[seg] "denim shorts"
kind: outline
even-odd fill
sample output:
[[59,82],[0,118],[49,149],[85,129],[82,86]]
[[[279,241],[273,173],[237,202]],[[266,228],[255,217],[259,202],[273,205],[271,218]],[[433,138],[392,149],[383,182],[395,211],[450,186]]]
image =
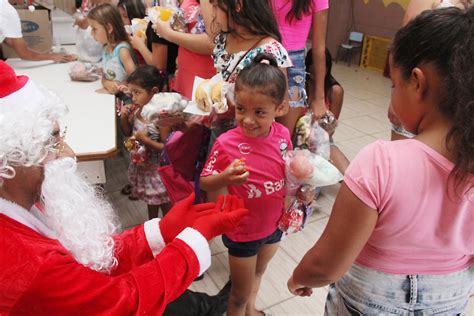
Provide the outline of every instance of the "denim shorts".
[[276,243],[280,241],[282,237],[282,231],[278,229],[268,236],[258,240],[246,242],[237,242],[233,241],[226,236],[222,234],[222,239],[224,244],[228,249],[229,254],[235,257],[251,257],[257,255],[262,246],[268,244],[272,244]]
[[[292,67],[287,68],[288,86],[289,100],[290,98],[289,105],[291,107],[301,107],[306,105],[307,93],[306,95],[305,84],[306,69],[305,66],[305,49],[301,50],[296,50],[288,52],[293,65]],[[298,91],[298,95],[301,97],[297,100],[294,99],[296,92],[294,90]]]
[[459,315],[465,311],[474,282],[474,265],[466,269],[443,275],[402,275],[388,274],[354,264],[348,272],[336,283],[330,285],[325,308],[325,315],[439,315]]

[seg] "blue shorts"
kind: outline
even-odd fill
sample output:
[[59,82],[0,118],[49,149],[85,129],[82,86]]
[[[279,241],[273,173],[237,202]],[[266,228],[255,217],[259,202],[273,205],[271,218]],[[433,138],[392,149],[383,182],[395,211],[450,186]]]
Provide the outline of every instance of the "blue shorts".
[[474,265],[463,270],[442,275],[416,275],[388,274],[355,264],[334,284],[330,285],[326,302],[325,315],[459,315],[464,312],[467,306],[472,287],[472,282],[474,274]]
[[233,241],[226,236],[222,234],[222,239],[224,244],[228,249],[229,255],[236,257],[251,257],[257,255],[262,246],[279,242],[282,236],[282,230],[276,229],[277,230],[268,236],[258,240],[246,242],[237,242]]
[[[289,105],[291,107],[302,107],[306,105],[307,97],[305,86],[306,79],[305,56],[305,50],[304,49],[300,50],[296,50],[288,52],[293,65],[292,67],[287,68],[288,86],[289,100],[290,98]],[[296,101],[295,99],[296,95],[300,96]]]

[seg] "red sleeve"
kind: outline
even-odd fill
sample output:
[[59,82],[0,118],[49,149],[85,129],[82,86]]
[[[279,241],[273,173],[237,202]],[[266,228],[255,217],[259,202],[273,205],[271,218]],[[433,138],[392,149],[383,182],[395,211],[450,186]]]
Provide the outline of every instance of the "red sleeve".
[[145,315],[161,315],[167,304],[175,299],[184,292],[198,274],[199,270],[199,262],[191,247],[178,238],[169,244],[152,260],[146,263],[118,276],[112,276],[94,271],[76,262],[73,257],[67,254],[57,252],[45,254],[46,259],[39,268],[28,289],[10,312],[14,315],[52,315],[60,313],[64,315]]
[[135,267],[143,264],[153,259],[153,255],[147,240],[144,230],[144,225],[140,225],[114,236],[115,243],[115,255],[118,261],[118,265],[111,275],[118,275],[129,271]]
[[213,174],[220,173],[226,169],[232,161],[224,150],[218,138],[213,146],[205,165],[201,173],[201,177],[205,177]]

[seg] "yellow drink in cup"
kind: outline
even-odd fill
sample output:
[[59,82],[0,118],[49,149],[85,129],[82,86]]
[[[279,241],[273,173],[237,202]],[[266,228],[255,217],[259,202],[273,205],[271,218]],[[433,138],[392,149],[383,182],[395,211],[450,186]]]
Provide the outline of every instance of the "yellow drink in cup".
[[163,21],[168,21],[173,13],[171,9],[166,8],[162,8],[160,11],[160,19]]

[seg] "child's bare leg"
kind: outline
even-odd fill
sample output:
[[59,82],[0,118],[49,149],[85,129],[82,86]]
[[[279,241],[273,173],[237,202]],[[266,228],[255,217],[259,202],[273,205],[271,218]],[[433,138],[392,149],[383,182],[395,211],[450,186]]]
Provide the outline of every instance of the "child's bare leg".
[[161,203],[160,207],[163,214],[163,218],[166,215],[171,208],[171,202],[166,203],[162,204]]
[[232,282],[230,295],[227,310],[227,316],[244,316],[246,311],[246,307],[252,293],[252,286],[255,275],[257,262],[257,256],[247,257],[236,257],[229,254],[229,264],[231,276],[231,282]]
[[159,209],[159,205],[147,205],[148,211],[148,218],[151,219],[156,218],[158,217]]
[[257,255],[257,261],[256,266],[255,277],[253,283],[252,292],[249,300],[247,304],[245,316],[252,316],[261,315],[261,313],[256,309],[255,305],[258,292],[261,282],[264,273],[270,260],[271,260],[276,253],[279,247],[279,242],[277,243],[267,244],[262,247]]
[[303,107],[290,107],[287,114],[281,117],[276,117],[276,121],[287,127],[290,133],[290,137],[292,137],[296,124],[298,120],[304,113],[305,108]]
[[344,175],[345,172],[350,163],[348,159],[340,149],[335,145],[331,144],[330,147],[330,159],[333,165]]
[[334,115],[338,120],[342,109],[342,108],[344,93],[344,92],[343,88],[339,85],[335,84],[331,88],[328,93],[329,93],[330,106],[330,110]]

